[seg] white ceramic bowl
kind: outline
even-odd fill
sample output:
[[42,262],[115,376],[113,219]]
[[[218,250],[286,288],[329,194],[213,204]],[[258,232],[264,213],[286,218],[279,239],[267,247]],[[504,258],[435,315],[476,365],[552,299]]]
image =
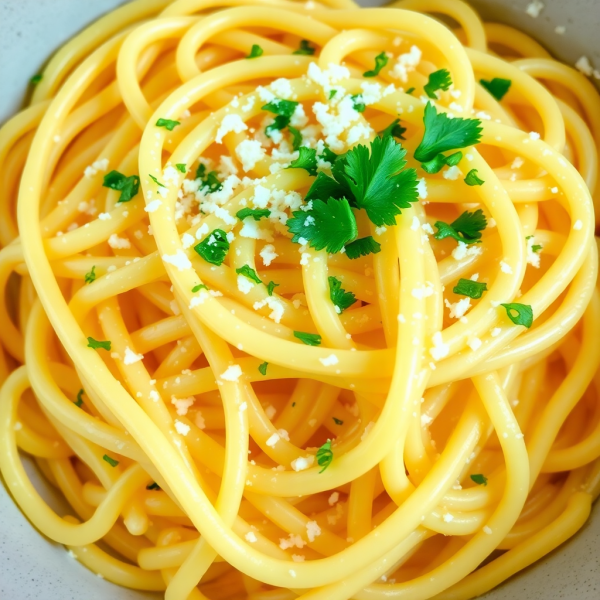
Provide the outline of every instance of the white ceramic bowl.
[[[159,599],[162,595],[136,592],[115,586],[97,577],[70,557],[62,546],[43,538],[23,516],[0,484],[0,599],[5,600],[122,600]],[[30,77],[38,71],[50,54],[86,25],[104,13],[123,3],[118,0],[0,0],[0,124],[20,107]],[[576,536],[541,561],[485,596],[489,600],[597,600],[600,596],[600,509],[597,504],[590,520]],[[600,70],[600,0],[544,0],[545,7],[536,19],[525,13],[530,0],[471,0],[472,4],[487,18],[515,26],[534,36],[563,61],[572,64],[584,53]],[[32,474],[38,488],[57,512],[63,515],[67,510],[66,504],[54,495],[50,486],[39,477],[31,462],[26,460],[26,466]],[[387,0],[359,0],[362,5],[383,5]],[[567,27],[564,35],[555,34],[555,28],[560,25]]]

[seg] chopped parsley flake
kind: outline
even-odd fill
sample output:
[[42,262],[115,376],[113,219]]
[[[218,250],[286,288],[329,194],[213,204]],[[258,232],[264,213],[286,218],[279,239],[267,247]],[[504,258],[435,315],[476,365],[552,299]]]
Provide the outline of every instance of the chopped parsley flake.
[[380,72],[387,64],[389,59],[385,52],[382,52],[375,57],[375,67],[373,70],[369,70],[363,73],[363,77],[374,77],[378,76]]
[[306,170],[310,175],[315,176],[317,173],[317,165],[316,150],[312,148],[303,147],[299,147],[299,157],[290,164],[287,168],[301,168]]
[[298,102],[280,99],[276,99],[260,107],[263,108],[262,109],[273,113],[279,115],[290,117],[294,114],[295,110],[299,103]]
[[346,292],[342,287],[342,282],[334,276],[329,276],[328,278],[330,298],[335,307],[339,315],[346,309],[356,302],[356,296],[351,292]]
[[256,221],[258,221],[262,218],[266,218],[270,216],[271,212],[269,209],[257,209],[243,208],[236,213],[236,217],[241,220],[243,220],[248,217],[252,217]]
[[496,100],[501,101],[506,94],[509,90],[511,85],[511,80],[507,79],[499,78],[494,78],[491,80],[480,79],[480,83]]
[[168,187],[166,186],[162,183],[154,176],[151,174],[149,174],[150,179],[159,186],[163,188],[164,188]]
[[343,425],[344,421],[339,419],[335,417],[332,417],[336,425]]
[[91,337],[87,337],[88,342],[88,346],[87,347],[94,349],[103,349],[107,351],[111,351],[111,342],[109,341],[98,341]]
[[487,221],[482,210],[479,209],[473,212],[466,211],[459,216],[455,221],[450,224],[440,221],[434,224],[438,230],[434,236],[438,241],[447,237],[451,237],[458,241],[468,244],[479,243],[482,236],[481,232],[487,227]]
[[299,104],[298,102],[279,99],[274,100],[262,106],[262,109],[274,113],[276,116],[274,122],[267,126],[265,130],[266,136],[271,137],[272,130],[282,130],[287,127],[292,137],[293,150],[298,150],[302,141],[302,135],[298,129],[290,125],[291,118]]
[[259,57],[263,55],[264,51],[259,45],[255,44],[253,44],[251,48],[250,54],[246,56],[247,59],[251,59]]
[[258,284],[262,284],[262,281],[253,268],[246,264],[236,270],[236,273],[242,275],[248,279]]
[[182,163],[178,163],[177,162],[176,167],[180,172],[185,174],[187,171],[187,169],[186,164]]
[[82,406],[83,402],[83,398],[84,390],[82,389],[80,389],[77,394],[76,399],[76,400],[74,403],[76,406],[80,408]]
[[319,200],[313,200],[311,209],[304,211],[300,210],[293,212],[292,218],[287,221],[288,230],[294,235],[292,241],[298,243],[303,239],[309,241],[309,245],[317,250],[326,248],[328,252],[333,254],[338,252],[349,242],[356,237],[358,231],[356,221],[349,204],[345,198],[338,200],[330,197],[326,202]]
[[302,135],[298,129],[290,125],[289,124],[287,128],[292,136],[292,146],[294,151],[299,150],[300,146],[302,142]]
[[95,269],[95,265],[94,265],[89,272],[85,273],[84,280],[86,284],[89,284],[95,281],[96,277]]
[[137,195],[139,191],[140,179],[136,174],[128,177],[121,173],[115,170],[114,170],[103,177],[103,186],[121,192],[118,202],[122,203],[130,201],[133,197]]
[[260,373],[264,376],[266,376],[268,364],[270,363],[266,362],[263,362],[263,363],[259,365],[258,369]]
[[538,244],[534,244],[531,248],[532,252],[536,253],[541,251],[543,248],[543,246]]
[[337,89],[333,89],[331,90],[330,90],[328,98],[330,100],[334,98],[338,91]]
[[229,250],[229,243],[227,239],[226,234],[222,229],[215,229],[203,240],[194,247],[195,252],[206,261],[219,267],[223,262]]
[[339,155],[338,155],[331,150],[328,146],[325,146],[322,153],[318,157],[323,160],[328,162],[333,165],[337,159]]
[[333,461],[333,453],[331,449],[331,440],[329,440],[321,446],[317,451],[316,456],[318,465],[323,468],[318,472],[320,473],[324,472],[327,468]]
[[479,186],[483,185],[484,181],[478,177],[477,173],[478,173],[477,169],[471,169],[468,173],[464,180],[467,185],[472,186]]
[[351,99],[353,103],[353,107],[357,112],[361,113],[365,111],[366,107],[365,103],[363,101],[362,94],[355,94],[351,96]]
[[309,40],[301,40],[299,49],[293,52],[293,54],[298,55],[314,55],[316,48],[311,46]]
[[372,236],[366,236],[368,237],[358,239],[348,244],[345,248],[347,257],[352,260],[370,254],[375,254],[381,252],[381,245],[377,242],[376,242]]
[[429,98],[433,99],[437,99],[436,91],[440,90],[447,91],[452,84],[450,73],[447,69],[441,69],[430,74],[428,82],[424,87],[424,90]]
[[204,284],[199,284],[195,286],[191,289],[192,293],[196,293],[203,289],[208,290],[208,287]]
[[398,124],[400,123],[400,119],[396,119],[378,134],[383,137],[387,135],[398,138],[404,140],[403,134],[406,132],[406,128],[405,128]]
[[425,132],[421,142],[415,151],[414,158],[420,162],[429,162],[439,154],[451,150],[467,147],[479,143],[481,135],[481,121],[477,119],[450,118],[444,113],[438,113],[432,103],[428,102],[424,110],[424,118]]
[[482,298],[483,292],[487,291],[487,284],[483,282],[479,282],[461,278],[453,289],[453,293],[460,295],[467,296],[473,299],[477,299]]
[[155,482],[153,482],[153,483],[147,486],[146,487],[147,490],[159,490],[161,489],[159,485]]
[[213,193],[222,190],[222,184],[218,178],[218,174],[216,171],[206,172],[206,167],[204,164],[200,164],[196,172],[195,179],[201,179],[201,184],[200,189],[205,193]]
[[294,336],[305,344],[311,346],[319,346],[321,343],[321,336],[317,334],[313,334],[304,332],[294,331],[293,334]]
[[157,128],[158,127],[163,127],[167,129],[169,131],[173,131],[173,129],[177,126],[181,124],[179,121],[161,118],[159,118],[156,123]]
[[407,90],[406,91],[405,93],[409,95],[413,93],[414,92],[416,88],[414,87],[412,87]]
[[105,462],[106,462],[112,467],[116,467],[119,463],[119,461],[115,460],[106,454],[102,457]]
[[274,291],[275,287],[277,287],[281,284],[278,284],[272,281],[270,281],[267,285],[267,292],[269,296],[272,296]]
[[530,328],[533,323],[533,312],[531,306],[518,303],[505,303],[500,305],[506,309],[507,315],[512,322],[517,325],[521,325]]
[[463,152],[459,151],[455,153],[446,157],[445,158],[445,162],[447,166],[455,166],[459,164],[463,157]]
[[43,75],[41,74],[37,74],[30,78],[30,83],[35,86],[41,82],[43,78]]
[[482,485],[487,486],[488,479],[482,474],[474,474],[470,476],[470,477],[473,482],[479,485]]

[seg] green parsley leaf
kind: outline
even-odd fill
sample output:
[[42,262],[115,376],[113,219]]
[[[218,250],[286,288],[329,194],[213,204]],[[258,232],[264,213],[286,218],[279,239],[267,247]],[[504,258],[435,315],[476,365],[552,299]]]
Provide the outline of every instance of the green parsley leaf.
[[[348,196],[351,197],[351,192],[343,177],[343,168],[341,181],[337,181],[322,172],[318,172],[317,177],[313,182],[305,197],[306,202],[323,198],[328,198],[341,199]],[[332,170],[334,176],[339,172]]]
[[477,172],[478,173],[477,169],[471,169],[467,174],[464,180],[467,185],[472,186],[482,186],[485,182],[477,176]]
[[154,176],[151,174],[149,174],[150,179],[160,187],[164,188],[168,187],[162,183]]
[[292,146],[294,151],[299,149],[301,145],[302,141],[302,135],[298,129],[288,124],[287,128],[292,136]]
[[351,96],[351,100],[353,101],[353,107],[357,112],[361,113],[365,111],[366,107],[365,103],[363,101],[362,94],[355,94]]
[[201,256],[206,261],[219,267],[223,262],[229,250],[229,243],[227,239],[226,234],[222,229],[214,229],[207,237],[194,247],[195,252]]
[[83,403],[83,398],[84,390],[82,389],[80,389],[77,394],[76,399],[77,400],[73,403],[78,407],[81,408],[81,407]]
[[333,453],[331,449],[331,440],[329,440],[317,450],[316,456],[318,465],[323,468],[318,472],[320,473],[324,472],[327,468],[333,461]]
[[461,278],[453,289],[453,293],[460,295],[467,296],[473,299],[477,299],[482,298],[483,292],[487,291],[487,284],[483,282],[479,282],[471,280]]
[[266,104],[261,107],[261,109],[271,112],[277,115],[283,115],[281,116],[291,117],[294,113],[299,103],[298,102],[281,99],[277,98]]
[[480,84],[495,98],[500,102],[509,90],[511,85],[511,80],[507,79],[499,78],[494,78],[491,80],[480,79]]
[[317,169],[316,150],[312,148],[303,147],[299,147],[299,157],[290,164],[286,169],[295,168],[301,168],[306,170],[310,175],[315,176],[317,173]]
[[206,174],[206,166],[201,163],[198,168],[196,172],[195,179],[201,179],[201,184],[200,189],[205,193],[213,193],[222,189],[222,184],[219,180],[217,171],[212,171]]
[[346,292],[342,287],[342,282],[334,276],[329,276],[328,278],[330,298],[338,314],[340,314],[346,309],[356,302],[356,296],[351,292]]
[[479,485],[482,485],[487,486],[488,479],[482,474],[474,474],[470,476],[470,477],[473,482]]
[[431,160],[426,162],[421,163],[421,168],[426,172],[430,174],[434,174],[439,172],[446,164],[446,160],[444,155],[440,153]]
[[381,252],[381,245],[377,242],[376,242],[372,236],[366,236],[368,237],[358,239],[348,244],[345,248],[347,257],[352,260],[370,254],[375,254]]
[[187,169],[186,164],[182,163],[178,163],[177,162],[176,167],[180,172],[185,174],[187,171]]
[[319,200],[313,200],[311,209],[304,211],[294,211],[291,219],[287,221],[288,230],[294,235],[292,241],[298,243],[303,239],[308,241],[310,246],[318,250],[326,248],[329,253],[334,254],[338,252],[350,241],[355,238],[358,232],[356,221],[349,204],[345,198],[338,200],[330,197],[326,202]]
[[264,376],[266,376],[268,364],[270,363],[266,362],[263,362],[258,368],[259,372]]
[[450,73],[447,69],[441,69],[430,74],[428,82],[424,87],[424,90],[429,98],[437,99],[436,91],[439,90],[447,91],[452,84]]
[[327,146],[325,146],[322,153],[319,156],[319,158],[330,163],[332,165],[334,164],[339,156],[335,153]]
[[118,202],[122,203],[130,201],[133,197],[137,195],[139,191],[140,180],[138,176],[134,175],[127,177],[115,169],[103,177],[103,187],[107,187],[121,192]]
[[94,265],[89,272],[85,273],[84,280],[86,284],[89,284],[95,281],[96,277],[95,269],[95,265]]
[[330,100],[334,98],[338,91],[337,89],[333,89],[331,90],[330,90],[328,98]]
[[169,131],[173,131],[173,129],[177,126],[181,124],[179,121],[161,118],[159,118],[156,123],[157,128],[158,127],[163,127],[167,129]]
[[267,284],[267,291],[269,296],[272,296],[274,291],[275,287],[279,287],[281,285],[271,281]]
[[415,91],[416,88],[414,87],[412,87],[407,90],[406,91],[405,93],[410,95],[411,94]]
[[502,306],[506,309],[507,315],[512,322],[517,325],[521,325],[530,328],[533,323],[533,312],[531,306],[518,303],[503,303]]
[[41,74],[37,74],[30,78],[30,83],[35,86],[41,82],[43,78],[43,75]]
[[153,483],[147,486],[146,487],[147,490],[159,490],[161,489],[159,485],[155,482],[153,482]]
[[262,284],[262,281],[253,268],[246,264],[236,270],[236,273],[241,275],[254,282],[258,284]]
[[415,151],[414,158],[420,162],[428,162],[443,152],[473,145],[479,142],[481,135],[481,121],[477,119],[469,119],[457,118],[449,119],[445,113],[438,113],[432,103],[428,102],[424,110],[424,118],[425,132],[421,142]]
[[255,44],[253,44],[251,48],[250,54],[245,57],[249,59],[260,57],[262,54],[263,56],[264,51],[259,45]]
[[87,337],[88,342],[88,346],[87,347],[94,349],[103,349],[107,351],[111,351],[111,342],[109,341],[98,341],[91,337]]
[[381,52],[380,54],[376,56],[375,61],[375,67],[373,70],[369,70],[363,73],[363,77],[374,77],[378,76],[380,72],[387,64],[389,59],[385,52]]
[[412,169],[403,170],[406,165],[404,158],[406,150],[390,136],[375,138],[371,143],[371,151],[365,146],[359,144],[346,154],[345,175],[358,207],[366,210],[368,217],[376,226],[395,225],[397,215],[401,214],[401,208],[407,208],[418,199],[416,171]]
[[103,460],[107,462],[111,467],[116,467],[119,463],[119,461],[115,460],[106,454],[104,455],[103,456]]
[[313,334],[304,332],[294,331],[293,334],[294,336],[305,344],[311,346],[319,346],[321,343],[321,336],[317,334]]
[[252,217],[255,221],[259,221],[262,218],[266,218],[270,216],[271,212],[269,209],[251,209],[246,207],[240,210],[236,213],[236,217],[241,220],[243,220],[248,217]]
[[343,425],[344,421],[339,419],[335,417],[332,417],[336,425]]
[[280,131],[284,129],[289,126],[290,117],[282,115],[277,115],[272,123],[268,125],[265,129],[265,134],[270,138],[273,130]]
[[445,158],[445,162],[447,166],[455,166],[459,164],[463,157],[463,153],[460,151],[457,152],[452,154],[446,157]]
[[311,46],[309,40],[301,40],[300,44],[300,48],[291,54],[298,55],[314,55],[316,48]]
[[196,293],[203,289],[208,290],[209,288],[204,284],[199,284],[195,286],[191,289],[192,293]]
[[473,212],[466,211],[459,216],[456,220],[449,225],[447,223],[439,221],[434,224],[438,230],[434,236],[438,241],[447,237],[451,237],[458,241],[468,244],[479,242],[482,236],[481,232],[487,227],[487,221],[482,210],[479,209]]
[[406,132],[406,128],[399,125],[401,119],[396,119],[383,130],[379,132],[380,136],[384,137],[387,135],[398,138],[404,140],[403,134]]
[[536,253],[541,251],[543,248],[543,246],[538,244],[534,244],[533,246],[532,244],[531,250]]

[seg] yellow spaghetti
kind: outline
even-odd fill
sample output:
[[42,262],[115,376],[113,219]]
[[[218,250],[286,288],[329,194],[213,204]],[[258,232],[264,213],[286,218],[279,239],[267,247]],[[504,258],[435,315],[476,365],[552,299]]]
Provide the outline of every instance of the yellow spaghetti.
[[[136,0],[101,19],[60,49],[37,79],[30,104],[0,130],[1,340],[0,465],[6,486],[25,515],[42,534],[68,547],[87,568],[124,587],[165,592],[167,600],[287,600],[468,599],[484,593],[558,546],[581,528],[600,489],[600,306],[592,197],[597,187],[600,100],[585,76],[553,60],[535,41],[509,27],[482,23],[469,6],[457,0],[403,0],[386,8],[359,9],[349,0],[300,3],[280,0]],[[41,471],[72,507],[71,515],[56,515],[38,494],[21,464],[19,450],[33,456]]]

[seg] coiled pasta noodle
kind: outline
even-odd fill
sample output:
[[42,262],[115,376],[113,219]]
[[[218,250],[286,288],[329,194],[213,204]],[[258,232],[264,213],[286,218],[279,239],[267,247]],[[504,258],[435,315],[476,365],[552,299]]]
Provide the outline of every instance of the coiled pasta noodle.
[[[0,279],[4,292],[1,305],[0,469],[14,500],[41,533],[67,546],[85,566],[120,586],[164,592],[167,599],[467,599],[484,593],[570,538],[584,523],[600,487],[600,348],[597,343],[600,321],[594,215],[600,130],[598,95],[583,75],[555,61],[529,37],[504,26],[485,24],[461,1],[404,0],[382,9],[360,9],[348,0],[300,3],[280,0],[137,0],[107,15],[72,40],[49,61],[27,107],[0,129]],[[360,235],[373,235],[381,251],[354,259],[291,241],[288,221],[314,181],[314,172],[289,166],[298,156],[290,136],[296,126],[306,146],[323,150],[324,139],[338,154],[370,141],[396,117],[401,121],[409,166],[417,168],[420,200],[401,210],[395,226],[378,227],[357,215]],[[482,120],[481,143],[466,148],[459,164],[429,175],[413,155],[422,138],[428,76],[445,67],[453,83],[432,100],[440,113]],[[479,245],[435,237],[432,227],[479,208],[489,220]],[[22,465],[19,450],[34,457],[42,472],[72,507],[73,516],[59,517],[39,496]],[[193,247],[217,229],[228,235],[229,253],[221,264],[207,262]],[[264,135],[273,119],[263,105],[283,97],[296,103],[289,130]],[[121,190],[103,186],[110,171],[139,176],[140,190],[128,201],[120,201]],[[487,292],[472,303],[451,290],[463,279],[487,283]],[[516,325],[502,303],[532,307],[533,327]],[[356,300],[343,312],[330,298],[331,276]],[[509,93],[500,100],[479,80],[510,79]],[[265,220],[233,218],[242,208],[270,209]],[[339,97],[363,100],[347,123]],[[362,76],[385,51],[388,65],[372,78]],[[474,168],[484,185],[466,185],[463,176]],[[320,339],[321,345],[305,345],[297,332]],[[156,125],[160,119],[178,122],[169,128]],[[322,159],[318,169],[329,174],[330,163]]]

